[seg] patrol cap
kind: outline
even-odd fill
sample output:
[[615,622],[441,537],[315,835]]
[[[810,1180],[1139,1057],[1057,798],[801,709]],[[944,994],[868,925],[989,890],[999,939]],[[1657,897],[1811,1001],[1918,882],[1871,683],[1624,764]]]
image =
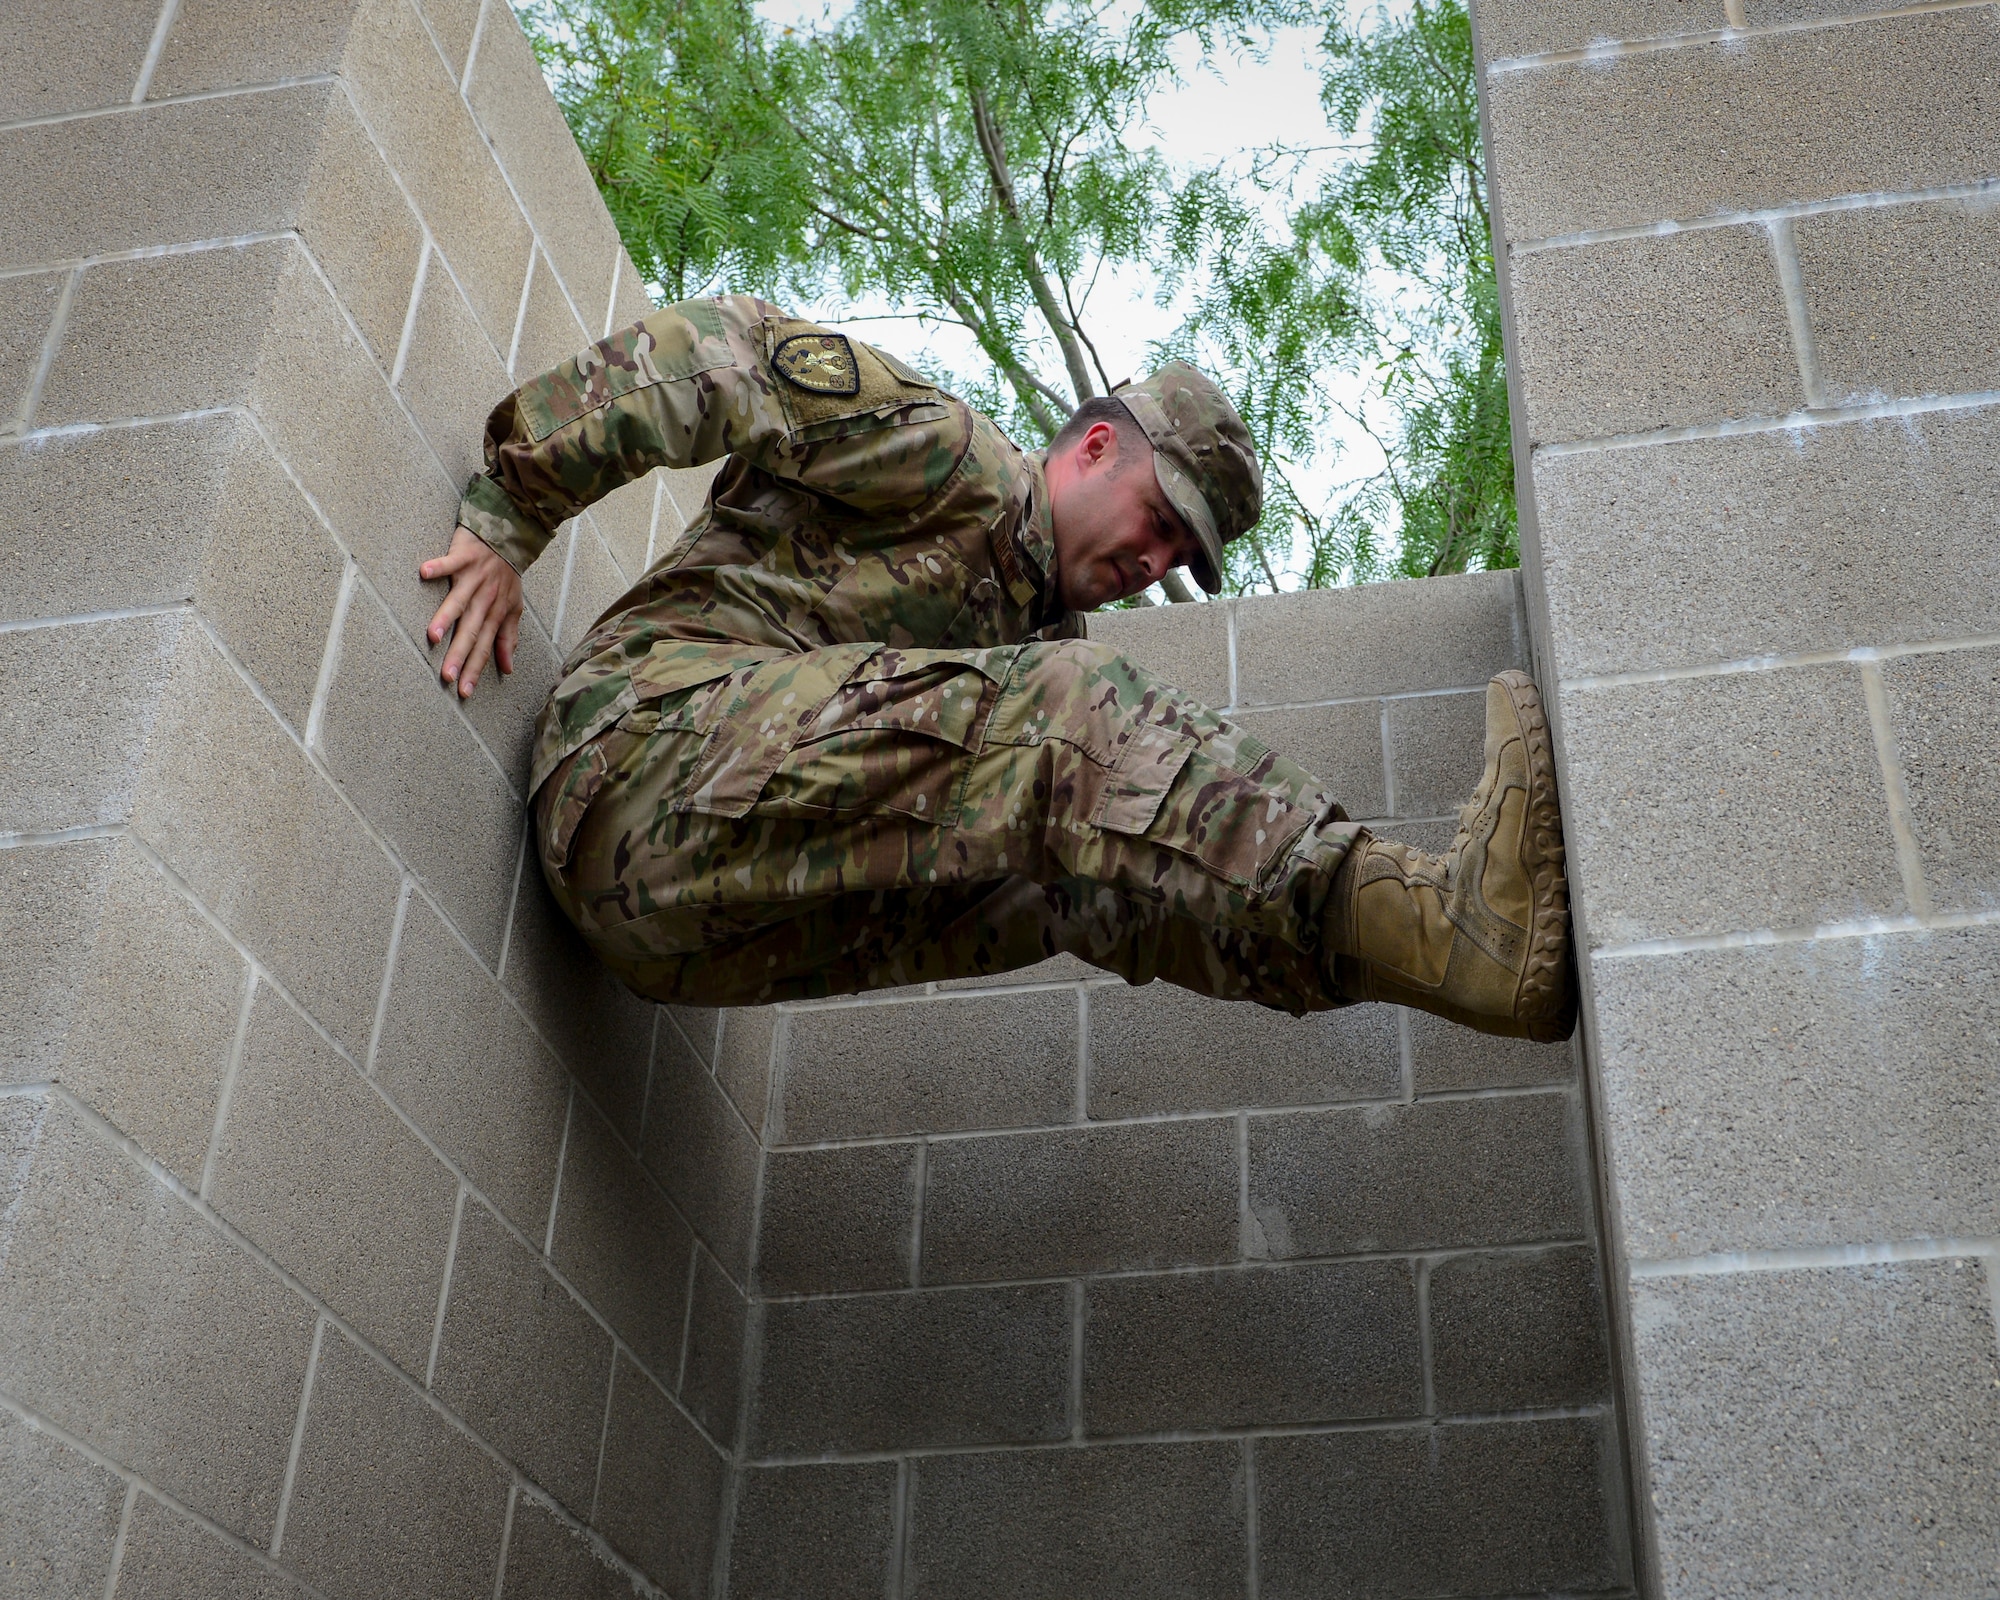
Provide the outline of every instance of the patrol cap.
[[1248,430],[1230,401],[1210,379],[1188,363],[1175,360],[1140,382],[1120,384],[1112,393],[1135,418],[1154,448],[1154,470],[1161,489],[1197,539],[1200,554],[1191,569],[1204,590],[1211,595],[1222,591],[1223,545],[1249,530],[1259,521],[1262,493],[1261,470]]

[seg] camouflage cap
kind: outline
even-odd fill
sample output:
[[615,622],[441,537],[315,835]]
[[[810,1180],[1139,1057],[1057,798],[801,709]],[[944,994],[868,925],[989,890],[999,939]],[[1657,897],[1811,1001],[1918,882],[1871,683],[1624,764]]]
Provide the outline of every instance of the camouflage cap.
[[1121,384],[1114,392],[1153,443],[1155,475],[1164,493],[1197,538],[1200,554],[1190,570],[1208,594],[1222,590],[1223,546],[1256,525],[1261,511],[1262,474],[1248,430],[1230,401],[1210,379],[1186,362],[1174,361],[1140,382]]

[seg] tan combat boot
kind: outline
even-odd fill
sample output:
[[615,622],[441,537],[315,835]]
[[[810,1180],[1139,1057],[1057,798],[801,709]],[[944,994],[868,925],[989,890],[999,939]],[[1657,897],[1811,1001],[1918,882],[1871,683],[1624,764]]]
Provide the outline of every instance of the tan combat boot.
[[1569,1038],[1576,1016],[1565,857],[1548,725],[1537,689],[1525,673],[1510,670],[1492,679],[1487,690],[1485,768],[1449,852],[1440,858],[1362,831],[1337,872],[1325,927],[1336,987],[1346,998],[1403,1003],[1485,1032],[1551,1042]]

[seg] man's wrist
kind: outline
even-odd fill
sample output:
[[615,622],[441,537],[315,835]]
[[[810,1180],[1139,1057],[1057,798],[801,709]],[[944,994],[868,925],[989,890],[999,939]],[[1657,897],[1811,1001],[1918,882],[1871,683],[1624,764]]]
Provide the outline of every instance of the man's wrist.
[[550,542],[551,534],[525,513],[493,479],[482,473],[471,477],[458,510],[458,523],[481,539],[519,573],[524,573]]

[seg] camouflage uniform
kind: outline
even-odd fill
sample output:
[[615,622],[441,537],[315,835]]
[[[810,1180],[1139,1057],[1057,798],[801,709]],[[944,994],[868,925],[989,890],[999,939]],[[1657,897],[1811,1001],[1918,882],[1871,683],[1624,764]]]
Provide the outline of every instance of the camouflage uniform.
[[[640,992],[663,999],[741,1005],[1004,971],[1066,951],[1140,984],[1158,976],[1197,990],[1301,1011],[1337,1005],[1321,940],[1330,881],[1356,832],[1310,773],[1084,635],[1057,597],[1048,491],[1040,457],[1020,451],[990,421],[886,354],[744,296],[667,307],[519,389],[489,419],[486,472],[470,482],[460,519],[520,569],[532,562],[561,521],[651,468],[728,459],[687,536],[605,615],[572,655],[540,720],[532,773],[543,870],[560,903],[606,962]],[[1155,438],[1192,399],[1169,386],[1132,406]]]

